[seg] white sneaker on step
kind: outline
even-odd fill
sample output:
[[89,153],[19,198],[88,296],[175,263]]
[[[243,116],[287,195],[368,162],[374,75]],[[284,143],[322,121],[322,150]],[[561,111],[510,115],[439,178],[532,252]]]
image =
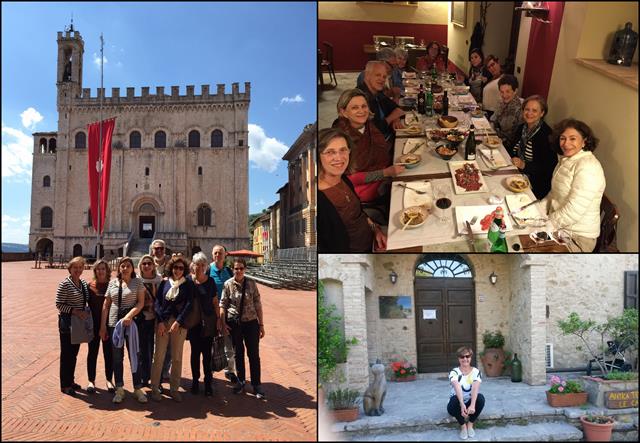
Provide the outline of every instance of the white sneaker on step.
[[469,428],[469,426],[467,429],[468,437],[472,438],[475,437],[475,432],[473,428]]
[[468,438],[468,434],[466,426],[465,427],[461,429],[460,434],[459,434],[461,439],[463,440],[467,440]]

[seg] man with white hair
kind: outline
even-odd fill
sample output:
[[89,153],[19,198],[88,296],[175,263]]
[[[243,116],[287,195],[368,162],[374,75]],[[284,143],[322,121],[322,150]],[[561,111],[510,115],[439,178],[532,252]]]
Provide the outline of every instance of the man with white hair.
[[369,110],[374,113],[373,121],[376,126],[383,134],[386,140],[389,141],[395,136],[395,129],[402,129],[404,126],[401,120],[405,113],[394,101],[384,95],[383,90],[388,75],[386,62],[381,61],[369,61],[365,68],[363,82],[357,86],[364,92],[367,99]]

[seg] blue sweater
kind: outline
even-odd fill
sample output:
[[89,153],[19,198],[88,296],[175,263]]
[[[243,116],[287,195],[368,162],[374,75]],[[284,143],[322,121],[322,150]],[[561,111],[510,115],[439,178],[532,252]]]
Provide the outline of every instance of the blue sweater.
[[154,304],[154,308],[159,321],[168,321],[170,317],[175,317],[179,324],[183,326],[187,315],[191,311],[192,301],[194,297],[195,289],[193,282],[188,279],[179,287],[179,291],[177,296],[172,302],[165,299],[167,293],[171,287],[168,280],[163,280],[159,285],[156,299]]

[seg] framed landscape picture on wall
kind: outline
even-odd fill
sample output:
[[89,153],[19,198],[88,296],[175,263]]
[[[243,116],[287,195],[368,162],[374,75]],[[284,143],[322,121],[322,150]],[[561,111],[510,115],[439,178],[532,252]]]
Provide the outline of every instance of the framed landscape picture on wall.
[[451,9],[451,21],[453,24],[463,28],[466,27],[466,2],[452,2]]

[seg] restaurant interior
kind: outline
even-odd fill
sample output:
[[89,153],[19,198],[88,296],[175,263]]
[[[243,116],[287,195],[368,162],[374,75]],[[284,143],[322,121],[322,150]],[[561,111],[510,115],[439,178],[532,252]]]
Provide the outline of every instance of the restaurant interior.
[[[383,178],[391,190],[386,214],[377,219],[370,211],[366,212],[375,235],[376,222],[386,236],[385,251],[489,252],[496,245],[485,242],[498,206],[503,207],[508,252],[638,252],[638,53],[637,48],[638,2],[318,2],[318,113],[319,129],[330,128],[341,114],[336,106],[342,93],[362,83],[365,65],[390,49],[405,56],[400,93],[388,96],[404,111],[398,127],[393,127],[390,141],[391,165],[405,165],[404,171]],[[546,212],[533,185],[534,178],[515,163],[513,151],[524,157],[526,129],[516,135],[517,145],[508,145],[491,118],[488,100],[469,91],[470,49],[478,47],[483,51],[485,69],[491,54],[501,67],[500,76],[515,77],[523,114],[528,103],[543,105],[544,100],[527,99],[537,95],[547,100],[543,120],[552,129],[567,118],[585,123],[599,141],[593,154],[604,175],[599,195],[600,229],[596,244],[575,242],[580,237],[570,228],[551,223],[553,207]],[[477,189],[465,187],[455,178],[466,162],[473,160],[472,171],[480,176]],[[444,64],[420,67],[421,59],[428,59],[431,42],[438,42],[438,56]],[[470,129],[475,128],[474,147],[469,148]],[[444,196],[450,206],[442,208],[439,203]],[[318,233],[323,230],[319,206]],[[422,107],[426,90],[427,112]],[[558,151],[558,166],[562,161],[562,152]],[[441,155],[455,151],[453,158]],[[524,203],[532,203],[526,212]],[[512,217],[519,211],[522,218]]]

